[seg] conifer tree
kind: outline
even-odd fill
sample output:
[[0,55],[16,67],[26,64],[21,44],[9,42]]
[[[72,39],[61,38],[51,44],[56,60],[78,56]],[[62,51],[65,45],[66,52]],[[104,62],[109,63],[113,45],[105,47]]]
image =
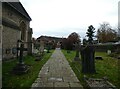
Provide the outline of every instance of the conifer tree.
[[95,29],[91,24],[88,28],[87,33],[86,33],[88,38],[88,42],[89,44],[93,44],[93,39],[95,31],[94,32]]

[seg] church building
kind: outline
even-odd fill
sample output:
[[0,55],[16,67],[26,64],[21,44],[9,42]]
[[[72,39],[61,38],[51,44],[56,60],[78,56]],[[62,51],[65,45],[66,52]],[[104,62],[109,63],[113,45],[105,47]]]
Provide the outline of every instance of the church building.
[[3,60],[12,58],[16,57],[17,53],[17,42],[18,40],[22,40],[25,44],[24,47],[28,49],[27,50],[26,54],[31,54],[32,52],[32,28],[30,28],[30,24],[31,18],[21,3],[22,2],[2,2],[2,15],[0,19],[1,23],[2,21],[1,29],[1,33],[0,33],[2,36],[1,35],[2,41],[2,58]]

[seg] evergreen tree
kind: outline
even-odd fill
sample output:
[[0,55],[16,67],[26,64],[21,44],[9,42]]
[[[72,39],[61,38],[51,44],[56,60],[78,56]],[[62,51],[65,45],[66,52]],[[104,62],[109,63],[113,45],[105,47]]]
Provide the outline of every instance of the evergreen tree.
[[93,44],[93,39],[95,31],[94,32],[95,29],[91,24],[88,28],[87,33],[86,33],[88,38],[88,42],[89,44]]

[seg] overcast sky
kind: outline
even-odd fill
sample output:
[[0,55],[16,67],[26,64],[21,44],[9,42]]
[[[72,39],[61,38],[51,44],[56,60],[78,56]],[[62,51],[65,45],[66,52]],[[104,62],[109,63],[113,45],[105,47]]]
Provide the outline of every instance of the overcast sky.
[[118,1],[120,0],[20,0],[22,4],[32,19],[31,24],[30,22],[30,27],[33,28],[33,37],[37,38],[38,37],[42,35],[52,36],[63,37],[67,37],[70,33],[75,32],[77,32],[82,38],[85,37],[87,29],[89,25],[93,25],[96,29],[97,30],[101,22],[109,22],[110,24],[113,28],[117,27],[118,19]]

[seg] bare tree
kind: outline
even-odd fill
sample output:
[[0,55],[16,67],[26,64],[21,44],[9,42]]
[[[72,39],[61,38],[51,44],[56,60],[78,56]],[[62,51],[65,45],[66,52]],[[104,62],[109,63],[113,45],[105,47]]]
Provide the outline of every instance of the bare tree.
[[112,28],[109,23],[105,22],[104,21],[101,25],[100,23],[100,26],[97,32],[97,37],[99,41],[99,42],[103,43],[113,41],[117,38],[117,32],[113,29]]

